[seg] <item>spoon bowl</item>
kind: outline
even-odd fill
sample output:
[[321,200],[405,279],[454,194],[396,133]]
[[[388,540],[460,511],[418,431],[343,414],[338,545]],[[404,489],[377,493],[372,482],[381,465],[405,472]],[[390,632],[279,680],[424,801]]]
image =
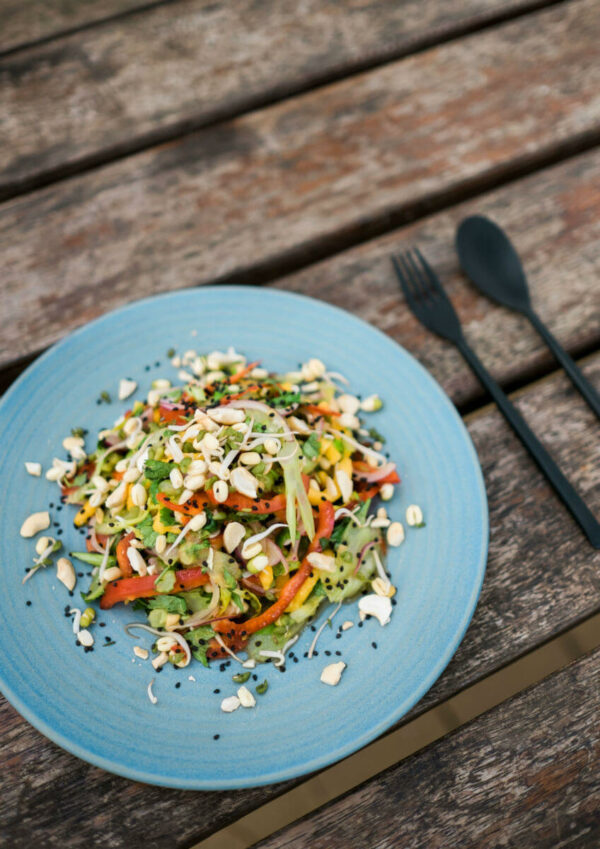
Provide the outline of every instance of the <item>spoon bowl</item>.
[[462,221],[457,231],[456,244],[461,266],[468,276],[484,294],[501,305],[520,312],[527,313],[531,310],[530,296],[526,277],[519,257],[513,245],[502,229],[491,220],[483,216],[471,216]]

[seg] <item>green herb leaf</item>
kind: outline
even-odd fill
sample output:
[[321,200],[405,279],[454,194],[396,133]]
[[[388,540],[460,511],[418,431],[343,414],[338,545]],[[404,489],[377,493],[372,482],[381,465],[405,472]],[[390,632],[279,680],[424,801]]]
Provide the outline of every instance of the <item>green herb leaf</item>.
[[277,577],[282,575],[285,574],[285,568],[284,566],[280,561],[272,566],[273,573],[274,577]]
[[256,692],[261,695],[265,693],[268,689],[268,681],[265,679],[262,683],[257,685],[256,688]]
[[250,677],[250,671],[243,673],[237,673],[232,676],[232,680],[236,683],[242,684],[246,682]]
[[166,355],[166,356],[170,359],[174,357],[176,353],[175,349],[172,347],[171,347],[167,350]]
[[171,471],[176,468],[176,464],[164,462],[157,460],[147,459],[144,468],[144,474],[147,479],[151,481],[161,481],[169,477]]
[[312,433],[309,437],[304,443],[302,447],[303,452],[305,456],[309,459],[313,459],[317,457],[320,452],[320,441],[318,436],[316,433]]
[[100,394],[100,400],[105,402],[106,403],[111,403],[111,397],[109,393],[105,390],[103,390]]
[[213,629],[209,626],[201,626],[186,633],[186,639],[188,643],[192,648],[192,653],[194,657],[205,666],[208,667],[208,663],[206,655],[210,642],[214,635]]
[[168,613],[175,613],[181,615],[185,615],[187,611],[187,606],[185,600],[179,596],[175,595],[158,595],[147,600],[147,607],[150,609],[160,609],[164,610]]
[[371,427],[368,431],[369,435],[373,441],[380,441],[383,445],[386,441],[385,437],[378,432],[375,427]]
[[168,526],[172,526],[176,524],[174,512],[170,509],[163,506],[159,512],[159,520],[163,525]]
[[80,427],[76,427],[71,429],[71,432],[72,436],[77,437],[84,438],[87,434],[88,433],[87,429]]
[[87,476],[88,475],[84,472],[75,477],[73,480],[72,484],[75,486],[79,487],[84,485],[87,481],[88,480]]
[[300,403],[301,399],[300,393],[286,392],[278,396],[269,400],[270,404],[275,407],[286,407],[296,403]]
[[142,542],[146,548],[154,548],[158,534],[153,530],[152,525],[153,521],[151,516],[149,515],[140,523],[136,527],[136,531],[141,534]]

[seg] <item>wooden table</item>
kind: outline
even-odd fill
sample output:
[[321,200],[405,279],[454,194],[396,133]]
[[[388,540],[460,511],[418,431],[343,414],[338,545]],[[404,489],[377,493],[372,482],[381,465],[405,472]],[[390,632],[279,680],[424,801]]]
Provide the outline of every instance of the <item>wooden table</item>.
[[[452,241],[459,219],[472,212],[488,214],[508,230],[524,260],[536,309],[598,387],[600,375],[600,0],[260,0],[160,0],[32,1],[0,5],[0,252],[3,274],[0,319],[0,378],[4,388],[42,349],[100,313],[148,294],[211,282],[244,282],[297,291],[343,306],[382,329],[420,359],[464,414],[485,474],[491,517],[490,559],[480,602],[463,644],[439,681],[403,722],[422,714],[600,610],[600,553],[593,551],[455,351],[423,330],[408,312],[392,274],[388,253],[404,244],[418,243],[439,272],[460,314],[469,340],[596,512],[600,509],[599,425],[525,321],[479,297],[459,272]],[[363,847],[600,846],[600,651],[596,651],[260,843],[261,849]],[[229,793],[192,793],[144,786],[103,772],[56,748],[1,700],[0,843],[6,847],[86,847],[189,847],[300,782]]]

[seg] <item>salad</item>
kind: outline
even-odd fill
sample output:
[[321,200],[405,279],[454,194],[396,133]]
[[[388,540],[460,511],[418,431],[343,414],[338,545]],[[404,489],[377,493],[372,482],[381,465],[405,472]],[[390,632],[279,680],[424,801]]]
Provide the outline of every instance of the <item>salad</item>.
[[[376,395],[362,401],[339,386],[348,382],[313,358],[295,372],[274,375],[231,349],[202,356],[191,351],[171,361],[181,368],[177,387],[168,380],[155,380],[145,400],[136,400],[112,428],[99,432],[95,448],[87,454],[83,434],[77,430],[63,443],[72,457],[69,461],[56,460],[47,476],[59,483],[63,501],[79,507],[73,524],[87,529],[86,550],[70,554],[92,566],[92,580],[83,600],[106,609],[122,603],[146,614],[145,628],[154,635],[155,669],[166,663],[186,668],[193,659],[204,665],[246,651],[248,667],[268,660],[282,666],[286,652],[323,606],[361,597],[360,610],[388,622],[394,590],[384,565],[387,544],[398,545],[403,539],[402,524],[390,521],[383,505],[375,513],[372,499],[389,500],[399,479],[396,468],[382,453],[383,438],[365,423],[363,414],[373,413],[383,405]],[[136,390],[136,383],[122,380],[120,398]]]

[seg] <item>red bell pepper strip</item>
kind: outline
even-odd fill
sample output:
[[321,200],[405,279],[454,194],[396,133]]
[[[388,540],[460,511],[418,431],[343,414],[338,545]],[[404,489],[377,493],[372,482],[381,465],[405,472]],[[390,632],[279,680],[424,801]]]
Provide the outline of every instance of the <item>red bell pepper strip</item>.
[[[219,620],[213,624],[213,629],[234,639],[235,643],[239,648],[242,640],[249,635],[273,623],[278,619],[293,600],[311,571],[312,567],[306,556],[296,573],[290,578],[282,588],[277,601],[261,614],[241,623],[237,623],[230,620]],[[320,538],[329,538],[333,530],[334,524],[335,509],[330,502],[321,502],[319,506],[319,523],[314,537],[308,548],[307,554],[321,550]]]
[[[109,609],[116,603],[129,601],[139,598],[148,598],[162,593],[156,588],[155,583],[158,575],[147,575],[120,579],[109,583],[106,588],[104,594],[101,598],[100,605],[102,609]],[[175,571],[175,583],[173,589],[168,594],[176,593],[196,588],[205,584],[209,581],[209,576],[203,572],[201,567]]]
[[[108,535],[101,534],[97,533],[96,536],[99,546],[105,546],[108,539]],[[86,538],[86,550],[89,552],[93,552],[97,550],[94,547],[90,538]]]
[[[217,502],[212,491],[204,492],[196,492],[188,501],[181,505],[171,502],[164,493],[157,493],[157,500],[165,507],[188,516],[192,516],[202,512],[207,505],[218,506],[225,506],[235,510],[252,512],[258,515],[272,513],[285,510],[286,506],[286,497],[284,493],[278,494],[269,498],[259,499],[254,499],[239,493],[233,493],[222,503]],[[305,490],[308,489],[310,478],[306,475],[302,475]]]
[[132,531],[124,537],[123,536],[117,545],[116,550],[117,563],[124,578],[129,578],[133,576],[133,571],[127,555],[130,544],[133,539],[135,539],[135,533]]

